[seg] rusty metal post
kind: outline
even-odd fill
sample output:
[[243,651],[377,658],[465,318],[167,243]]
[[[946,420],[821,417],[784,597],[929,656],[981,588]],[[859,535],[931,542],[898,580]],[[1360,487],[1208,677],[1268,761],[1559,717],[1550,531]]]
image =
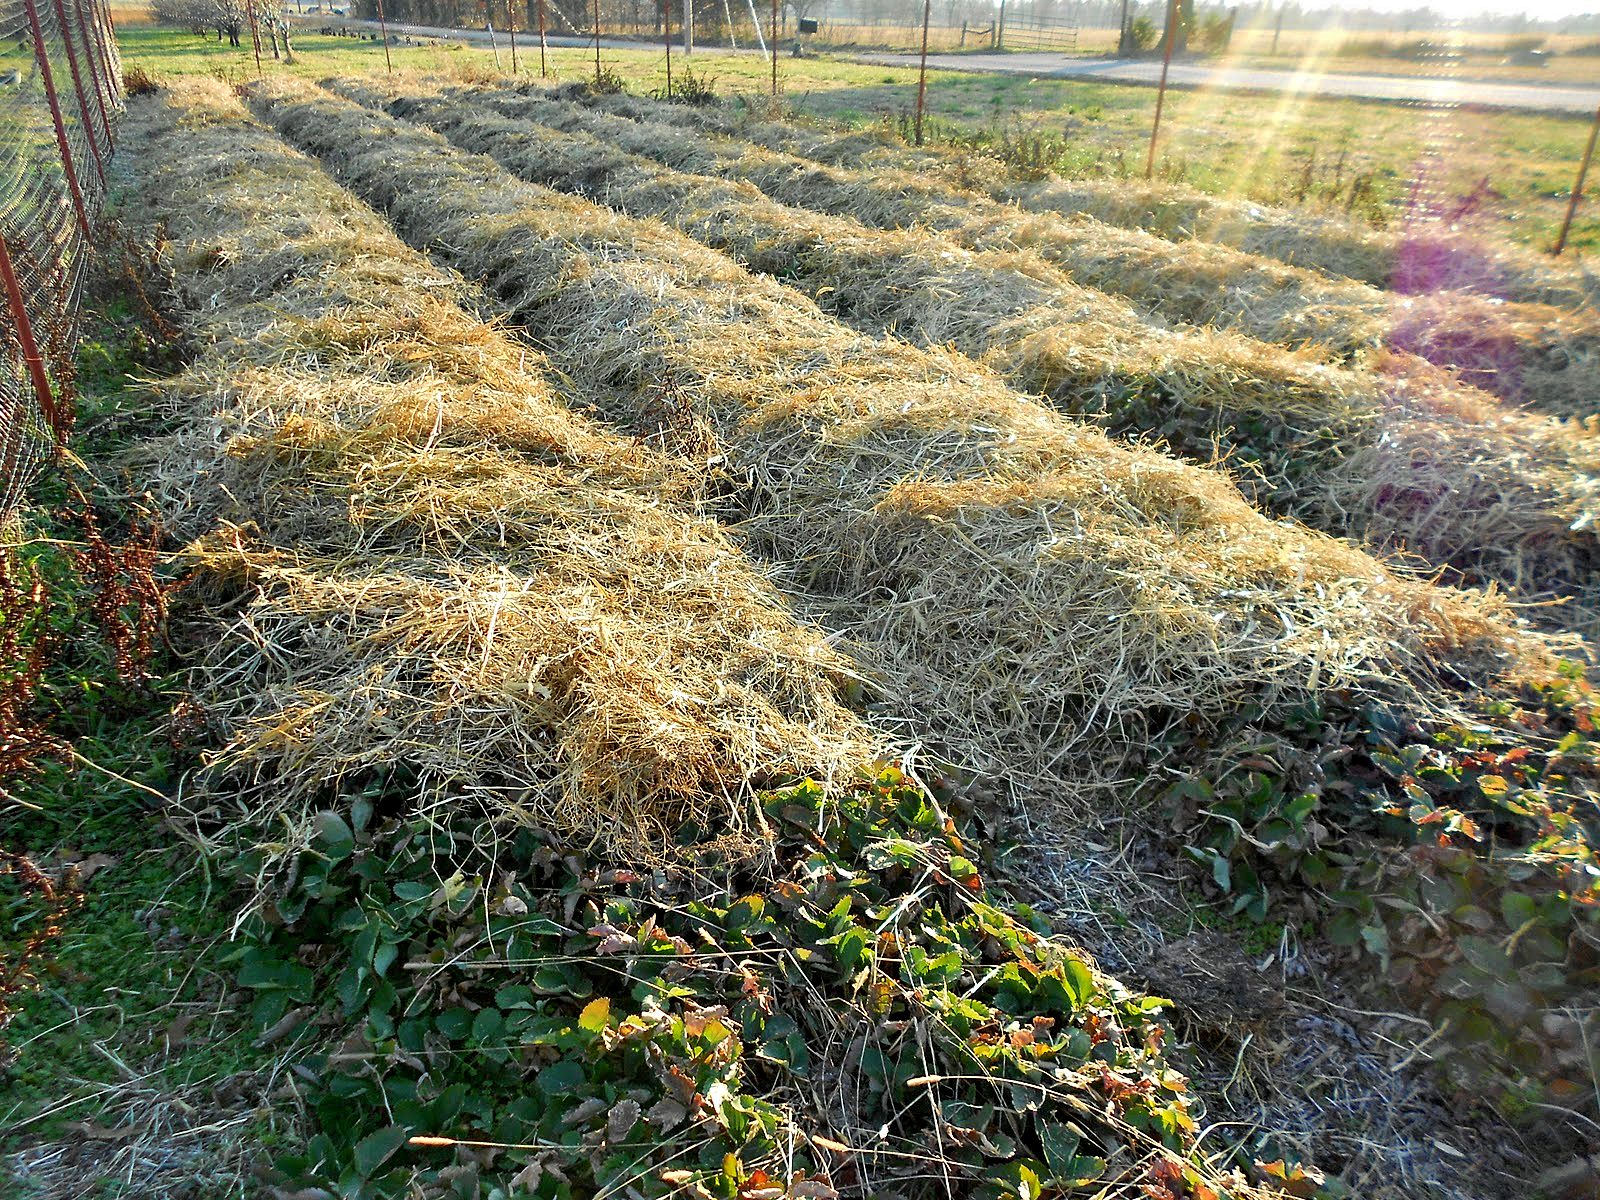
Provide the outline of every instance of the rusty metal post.
[[1557,257],[1564,252],[1579,203],[1583,193],[1587,176],[1600,134],[1600,108],[1597,108],[1595,119],[1592,126],[1577,178],[1572,191],[1557,241],[1552,252]]
[[89,74],[94,85],[94,94],[101,117],[104,134],[108,149],[112,147],[111,123],[107,99],[111,85],[109,77],[102,80],[103,71],[97,68],[96,46],[84,14],[83,0],[75,0],[74,9],[85,52]]
[[597,89],[600,85],[602,76],[600,40],[600,17],[599,0],[593,0],[594,41],[595,61],[595,77]]
[[63,0],[54,0],[54,5],[67,57],[76,97],[86,139],[97,175],[103,188],[105,184],[105,172],[101,152],[96,140],[85,89],[71,32],[71,28],[67,19]]
[[1165,40],[1165,47],[1157,101],[1147,161],[1146,180],[1152,178],[1169,71],[1177,29],[1177,0],[1168,0],[1168,9]]
[[514,78],[518,73],[518,67],[516,37],[516,0],[507,0],[508,28],[508,33],[510,41],[512,70]]
[[915,122],[915,144],[919,146],[923,145],[923,124],[926,88],[926,71],[930,20],[931,16],[931,0],[925,0],[919,69],[919,78]]
[[772,0],[771,7],[771,20],[769,33],[771,44],[771,94],[775,99],[778,94],[778,66],[779,44],[778,17],[779,8],[777,0]]
[[392,61],[389,44],[389,36],[387,32],[386,18],[383,0],[376,0],[376,6],[385,53],[387,72],[392,76]]
[[537,7],[539,27],[540,47],[540,64],[541,78],[547,78],[547,63],[546,59],[547,49],[545,0],[537,0]]
[[83,193],[80,187],[45,45],[42,27],[35,0],[23,0],[29,16],[37,63],[53,119],[56,138],[75,211],[85,238],[92,238],[92,227]]
[[670,26],[670,0],[662,0],[661,5],[663,38],[666,60],[666,92],[669,99],[672,95],[671,33]]
[[[108,89],[112,89],[111,94],[115,94],[116,80],[116,70],[109,45],[115,40],[115,29],[110,15],[108,2],[95,7],[95,24],[101,28],[101,37],[98,42],[98,48],[106,76]],[[80,0],[80,3],[87,2],[94,6],[96,0]]]
[[259,32],[259,27],[255,10],[256,0],[246,0],[246,7],[252,40],[255,62],[258,72],[258,79],[263,73]]
[[[19,282],[4,238],[0,236],[0,274],[23,354],[42,411],[53,432],[59,440],[58,416],[43,359],[34,336]],[[11,456],[12,448],[7,446],[7,458]],[[8,469],[15,464],[7,463]]]

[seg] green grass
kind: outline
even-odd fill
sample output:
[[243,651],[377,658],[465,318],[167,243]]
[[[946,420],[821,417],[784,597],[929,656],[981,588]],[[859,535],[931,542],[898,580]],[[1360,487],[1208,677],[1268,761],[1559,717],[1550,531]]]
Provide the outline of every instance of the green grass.
[[[1351,181],[1366,176],[1379,199],[1379,214],[1398,212],[1423,167],[1434,177],[1436,197],[1445,205],[1486,183],[1495,196],[1478,217],[1486,233],[1545,249],[1553,242],[1587,133],[1588,120],[1548,115],[1427,110],[1376,102],[1176,91],[1167,97],[1159,172],[1211,192],[1271,202],[1295,201],[1302,194],[1347,196]],[[928,100],[936,134],[1040,135],[1051,141],[1053,168],[1074,175],[1141,175],[1155,101],[1154,89],[1091,82],[933,71],[928,76]],[[913,111],[917,87],[916,71],[821,57],[780,60],[785,102],[801,112],[861,126],[892,121]],[[124,60],[158,73],[219,73],[243,83],[256,74],[252,53],[176,31],[140,27],[122,33]],[[297,62],[291,67],[266,61],[265,70],[290,70],[313,78],[342,73],[380,73],[386,68],[381,44],[302,33],[295,40]],[[693,57],[695,71],[714,80],[719,94],[765,94],[770,88],[769,65],[757,55],[700,50]],[[478,74],[495,68],[489,48],[454,44],[391,49],[394,67]],[[652,49],[602,51],[603,62],[638,93],[659,89],[666,83],[662,54]],[[549,52],[550,73],[558,80],[579,80],[593,73],[592,50],[558,47]],[[1600,249],[1600,201],[1581,212],[1570,243],[1580,252]],[[518,50],[522,75],[538,77],[538,49],[530,42]],[[501,65],[509,70],[509,50],[501,44]]]
[[[216,1095],[217,1086],[266,1062],[273,1051],[254,1047],[242,1016],[234,1013],[232,969],[221,962],[236,909],[200,854],[164,820],[153,792],[171,795],[196,758],[194,748],[173,743],[166,717],[183,684],[169,655],[157,654],[149,682],[123,682],[70,559],[81,530],[58,516],[70,502],[60,474],[50,472],[35,487],[32,505],[19,516],[20,558],[46,579],[61,648],[37,695],[51,730],[73,744],[71,761],[44,761],[37,773],[8,782],[10,797],[0,800],[6,848],[27,854],[47,870],[67,860],[99,862],[40,967],[37,988],[24,996],[6,1037],[16,1059],[0,1076],[1,1194],[20,1198],[64,1194],[45,1185],[83,1187],[72,1196],[149,1195],[150,1179],[136,1171],[130,1185],[88,1178],[115,1155],[132,1153],[185,1106],[211,1106],[210,1115],[186,1114],[186,1123],[228,1125],[239,1145],[269,1137],[271,1121]],[[131,378],[161,364],[170,349],[147,335],[124,299],[113,299],[94,315],[79,355],[80,429],[76,450],[105,483],[112,456],[149,425],[149,397]],[[208,1139],[187,1138],[160,1151],[179,1157],[185,1182],[225,1184],[229,1171],[206,1161]],[[87,1157],[31,1181],[21,1162],[64,1142],[89,1148]],[[8,879],[0,879],[0,906],[6,950],[34,912]],[[102,494],[112,521],[123,514]]]

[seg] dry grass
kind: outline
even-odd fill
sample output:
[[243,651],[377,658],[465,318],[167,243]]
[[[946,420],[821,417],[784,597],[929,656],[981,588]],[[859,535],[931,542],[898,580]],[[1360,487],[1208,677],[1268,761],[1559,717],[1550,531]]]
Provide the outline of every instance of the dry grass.
[[[1326,530],[1412,553],[1471,582],[1497,582],[1528,598],[1587,596],[1599,548],[1590,520],[1600,468],[1600,448],[1588,431],[1506,409],[1405,356],[1373,355],[1371,371],[1343,372],[1243,339],[1145,329],[1117,300],[1082,289],[1026,253],[968,253],[924,234],[872,231],[851,220],[778,204],[746,184],[671,170],[620,147],[670,146],[677,130],[596,115],[568,105],[477,89],[442,96],[438,86],[408,85],[392,108],[422,120],[468,150],[488,153],[521,178],[589,196],[636,216],[657,218],[769,275],[793,282],[853,323],[980,356],[1019,385],[1045,392],[1063,409],[1093,416],[1119,435],[1159,436],[1193,459],[1230,453],[1257,500]],[[340,90],[372,105],[383,96],[360,83],[343,83]],[[1555,619],[1584,627],[1593,619],[1584,603]],[[528,118],[575,130],[566,136]]]
[[241,599],[194,674],[197,690],[226,728],[226,745],[212,765],[213,799],[264,832],[269,811],[289,822],[291,843],[306,838],[318,803],[376,778],[418,805],[480,803],[492,817],[527,821],[646,854],[685,816],[698,815],[714,832],[738,828],[750,784],[851,769],[881,747],[841,702],[855,671],[816,631],[796,623],[770,585],[715,525],[690,514],[687,474],[660,454],[570,412],[537,357],[461,309],[473,292],[397,241],[380,220],[249,116],[229,90],[212,81],[178,84],[131,122],[139,201],[166,218],[190,324],[206,351],[169,392],[185,427],[145,453],[160,509],[172,528],[197,536],[186,553],[212,595]]
[[720,437],[730,468],[750,484],[743,533],[866,647],[890,687],[887,702],[956,758],[1036,789],[1058,782],[1078,788],[1142,758],[1161,761],[1170,730],[1201,728],[1245,705],[1272,711],[1332,687],[1402,694],[1424,708],[1445,703],[1447,690],[1538,667],[1542,644],[1509,625],[1494,602],[1399,577],[1348,545],[1262,518],[1224,477],[1110,441],[1009,390],[970,360],[852,334],[797,295],[672,232],[515,179],[490,160],[454,149],[440,137],[298,83],[271,83],[256,90],[262,109],[290,139],[324,158],[343,182],[386,211],[404,234],[488,282],[571,376],[610,401],[619,422],[638,418],[664,383],[681,390]]
[[[1053,187],[1010,180],[993,164],[881,146],[867,156],[867,165],[846,154],[834,166],[764,147],[791,145],[833,159],[832,144],[807,130],[781,124],[752,124],[732,143],[706,137],[706,128],[733,130],[725,114],[627,97],[595,97],[590,103],[633,122],[588,127],[610,139],[688,170],[711,171],[751,181],[775,199],[810,209],[839,213],[882,228],[932,228],[972,250],[1023,248],[1062,268],[1077,282],[1120,296],[1168,320],[1237,330],[1262,340],[1346,357],[1377,344],[1412,352],[1461,373],[1469,382],[1515,402],[1532,402],[1554,413],[1586,416],[1600,410],[1600,320],[1591,306],[1575,311],[1548,303],[1506,302],[1477,263],[1466,278],[1427,279],[1395,296],[1372,285],[1289,264],[1255,247],[1235,248],[1201,236],[1174,242],[1106,218],[1095,209],[1030,203]],[[1451,251],[1412,244],[1413,273],[1434,270]]]

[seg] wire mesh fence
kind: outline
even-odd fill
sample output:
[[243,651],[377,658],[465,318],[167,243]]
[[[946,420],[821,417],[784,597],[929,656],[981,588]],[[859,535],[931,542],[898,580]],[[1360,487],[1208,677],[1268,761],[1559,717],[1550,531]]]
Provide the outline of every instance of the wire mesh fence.
[[121,66],[106,0],[0,0],[0,285],[0,515],[11,513],[34,474],[69,433],[72,421],[73,363],[80,300],[93,233],[102,215],[116,120],[121,110]]

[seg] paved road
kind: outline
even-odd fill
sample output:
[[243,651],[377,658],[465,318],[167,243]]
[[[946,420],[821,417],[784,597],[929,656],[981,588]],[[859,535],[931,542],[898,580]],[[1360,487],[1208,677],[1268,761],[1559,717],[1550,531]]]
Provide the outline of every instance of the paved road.
[[[1431,106],[1464,105],[1483,108],[1590,114],[1600,107],[1600,81],[1593,87],[1563,85],[1491,83],[1486,81],[1361,74],[1303,74],[1269,69],[1226,68],[1196,63],[1173,63],[1168,82],[1176,87],[1313,94],[1320,96],[1421,103]],[[931,68],[1153,86],[1159,82],[1160,62],[1105,58],[1084,58],[1041,52],[929,55]],[[391,35],[462,40],[487,46],[491,38],[484,30],[450,29],[390,22]],[[868,53],[850,56],[859,61],[914,68],[919,60],[912,54]],[[376,30],[377,22],[307,16],[301,20],[302,28],[328,24]],[[654,44],[647,41],[601,37],[601,46],[608,49],[636,49]],[[564,47],[593,46],[592,38],[550,35],[548,45]],[[537,34],[518,30],[519,49],[537,46]],[[503,50],[509,48],[505,30],[497,30],[495,38]],[[726,48],[705,47],[709,53],[729,53]]]
[[[1450,105],[1592,114],[1600,105],[1600,80],[1592,87],[1564,85],[1491,83],[1487,81],[1361,74],[1301,74],[1280,70],[1221,67],[1195,63],[1173,63],[1168,83],[1186,88],[1303,93],[1322,96],[1423,103],[1432,106]],[[1080,58],[1051,53],[929,55],[929,65],[940,69],[1011,74],[1153,86],[1159,82],[1161,63],[1153,61],[1132,62],[1113,58]],[[916,55],[876,53],[857,56],[863,60],[885,65],[916,67]]]

